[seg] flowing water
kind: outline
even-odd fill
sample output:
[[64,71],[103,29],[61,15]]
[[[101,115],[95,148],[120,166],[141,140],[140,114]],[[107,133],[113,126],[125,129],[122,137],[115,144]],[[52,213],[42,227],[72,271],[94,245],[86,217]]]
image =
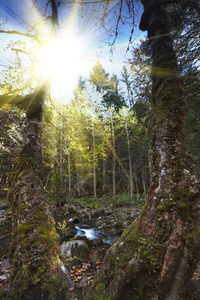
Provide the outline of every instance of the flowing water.
[[113,236],[115,235],[108,234],[104,232],[99,231],[95,228],[80,228],[80,227],[76,225],[75,228],[77,231],[76,235],[74,236],[86,236],[89,240],[93,240],[97,238],[101,238],[103,241],[103,242],[111,245],[117,241],[118,240],[120,236],[118,235]]

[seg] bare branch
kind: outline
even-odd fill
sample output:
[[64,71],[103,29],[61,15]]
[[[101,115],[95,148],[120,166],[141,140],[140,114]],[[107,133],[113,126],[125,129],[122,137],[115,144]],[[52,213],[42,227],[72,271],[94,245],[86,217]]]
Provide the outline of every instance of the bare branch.
[[113,46],[114,45],[118,35],[119,24],[121,19],[122,13],[123,4],[123,0],[120,0],[120,10],[119,15],[117,21],[115,32],[115,37],[113,41],[111,46]]
[[10,34],[14,34],[24,36],[31,38],[35,40],[39,43],[40,43],[40,40],[34,35],[22,33],[18,31],[13,30],[11,31],[4,30],[0,30],[0,33]]
[[93,4],[103,3],[109,1],[107,0],[98,0],[94,1],[96,0],[92,1],[80,1],[82,0],[78,1],[74,1],[72,0],[70,1],[62,1],[61,5],[62,4],[74,4],[76,3],[78,5]]
[[18,52],[23,53],[29,55],[31,55],[31,53],[27,51],[19,49],[13,48],[10,49],[12,50],[18,53]]

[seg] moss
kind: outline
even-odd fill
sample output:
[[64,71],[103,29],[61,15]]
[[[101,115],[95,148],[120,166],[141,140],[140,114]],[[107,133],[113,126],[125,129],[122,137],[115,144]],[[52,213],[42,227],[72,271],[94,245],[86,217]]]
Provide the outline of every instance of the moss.
[[[128,228],[123,234],[119,241],[110,248],[107,254],[104,259],[103,265],[104,265],[106,269],[99,273],[98,277],[84,294],[84,299],[94,299],[94,295],[97,300],[103,299],[115,299],[115,296],[118,292],[121,282],[121,280],[124,276],[124,270],[127,270],[129,264],[134,258],[146,267],[144,269],[150,272],[154,273],[160,268],[162,264],[162,260],[163,250],[162,245],[153,239],[149,237],[140,231],[138,223]],[[149,289],[140,292],[145,294],[144,298],[131,297],[130,299],[154,299],[149,297]],[[135,274],[137,274],[138,268],[134,267]],[[109,289],[111,283],[112,290]],[[127,285],[129,284],[127,280]]]
[[[36,218],[35,223],[31,221],[19,225],[16,230],[10,248],[10,261],[15,267],[15,272],[12,276],[12,282],[15,287],[15,293],[19,293],[19,295],[30,286],[38,286],[41,291],[50,291],[51,299],[55,299],[56,296],[62,288],[62,283],[63,279],[60,273],[59,268],[60,263],[59,258],[59,248],[57,242],[57,237],[55,228],[52,220],[43,222],[43,223]],[[17,247],[18,253],[15,252]],[[53,266],[54,270],[51,270]]]
[[171,191],[169,191],[169,195],[166,197],[164,199],[160,205],[158,206],[158,210],[161,211],[170,211],[175,205],[181,209],[182,210],[188,210],[190,207],[190,202],[192,198],[193,194],[191,193],[189,188],[180,189],[176,188],[175,188]]
[[[22,151],[20,154],[16,171],[13,179],[13,183],[17,181],[20,177],[28,176],[30,177],[31,175],[32,180],[36,179],[36,181],[38,181],[38,177],[41,181],[43,179],[43,175],[44,175],[41,163],[40,164],[35,156],[35,149],[33,153],[31,153],[31,149],[29,149],[30,147],[28,149],[24,149],[24,147]],[[28,155],[27,153],[28,150]]]
[[167,211],[171,210],[171,208],[176,204],[173,202],[173,198],[168,197],[164,199],[163,199],[162,203],[156,208],[160,211]]

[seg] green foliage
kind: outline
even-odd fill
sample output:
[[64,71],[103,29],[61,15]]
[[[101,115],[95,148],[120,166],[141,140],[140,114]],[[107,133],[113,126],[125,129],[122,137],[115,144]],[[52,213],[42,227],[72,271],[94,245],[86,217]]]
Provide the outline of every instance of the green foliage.
[[133,205],[139,208],[141,208],[145,205],[146,201],[146,199],[144,195],[134,194],[134,198],[132,202],[131,202],[129,194],[119,194],[114,197],[104,194],[103,196],[99,197],[96,198],[96,201],[94,201],[94,197],[93,196],[89,196],[78,198],[73,199],[73,203],[76,203],[80,205],[85,208],[89,207],[90,208],[98,208],[111,207],[109,208],[115,207],[119,207],[128,205]]
[[63,233],[61,234],[66,234],[66,232],[71,228],[67,227],[68,225],[66,220],[65,219],[62,223],[60,222],[57,223],[57,229],[61,231]]
[[119,92],[119,81],[116,75],[112,75],[111,79],[110,77],[109,79],[109,75],[104,69],[100,62],[97,62],[93,68],[93,72],[90,73],[90,80],[96,87],[97,91],[102,93],[103,95],[102,100],[102,104],[103,104],[105,108],[112,107],[117,111],[123,106],[127,105],[126,104],[122,96]]

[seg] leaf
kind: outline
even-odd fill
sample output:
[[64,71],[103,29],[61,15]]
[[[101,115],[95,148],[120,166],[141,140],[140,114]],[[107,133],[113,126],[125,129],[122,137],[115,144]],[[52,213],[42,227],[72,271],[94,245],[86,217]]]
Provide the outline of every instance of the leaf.
[[71,291],[75,290],[74,289],[74,287],[72,287],[68,290]]
[[88,265],[87,264],[83,264],[82,267],[83,270],[87,270],[88,269]]

